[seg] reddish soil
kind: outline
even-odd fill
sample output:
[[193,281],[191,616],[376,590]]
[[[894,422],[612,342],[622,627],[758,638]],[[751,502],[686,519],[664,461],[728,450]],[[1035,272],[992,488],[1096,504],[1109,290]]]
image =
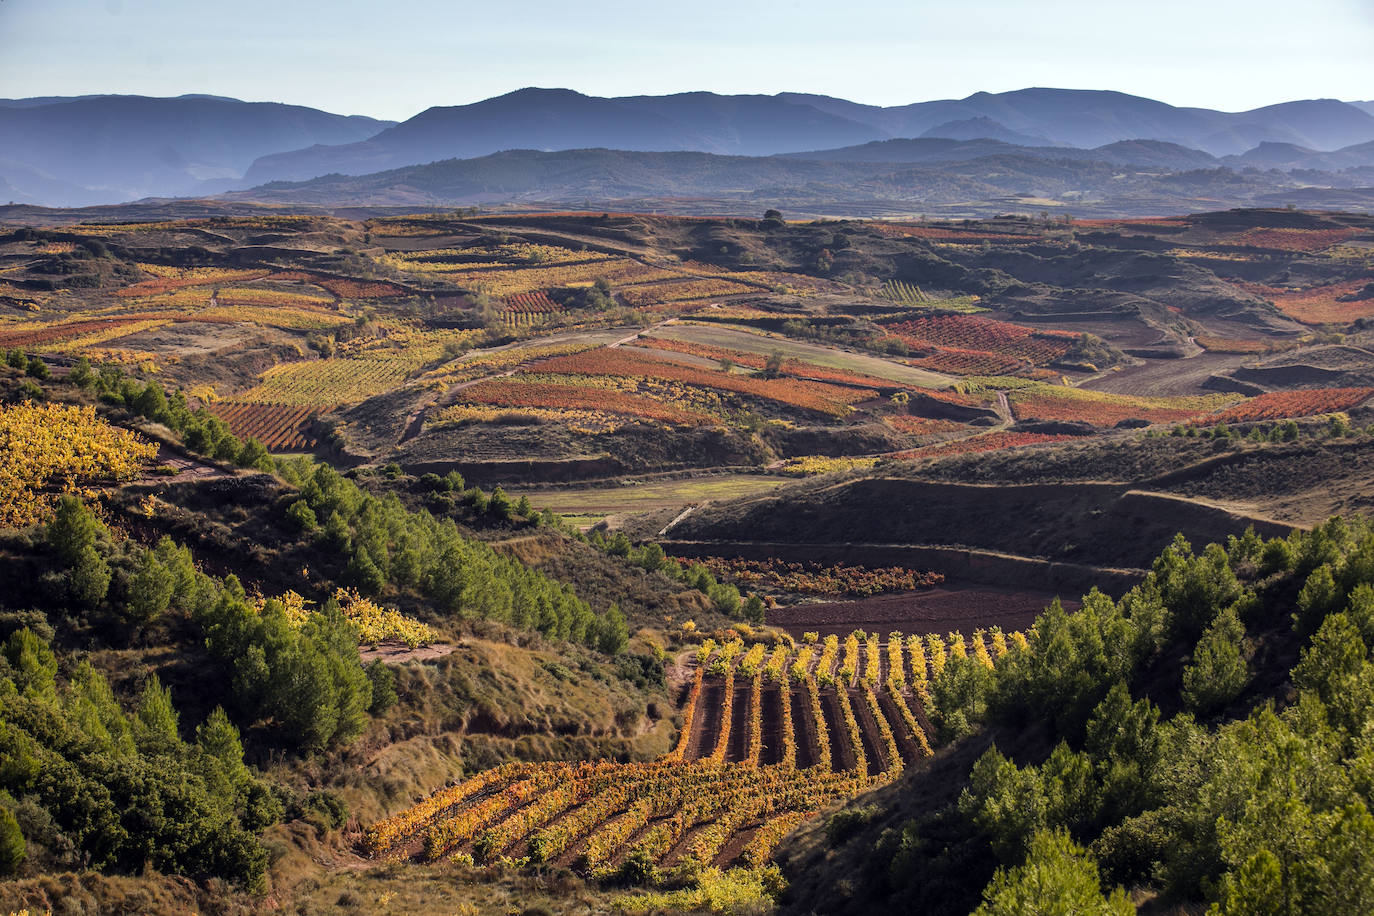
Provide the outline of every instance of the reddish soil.
[[[1027,628],[1055,597],[1054,593],[1035,590],[1018,590],[976,585],[947,585],[927,590],[886,595],[849,602],[810,603],[769,611],[768,622],[798,637],[805,631],[818,631],[822,636],[833,633],[843,636],[856,629],[885,634],[891,631],[920,634],[959,631],[971,632],[978,628],[999,626],[1008,632]],[[1060,597],[1066,610],[1077,610],[1079,602]]]
[[156,467],[175,468],[175,473],[161,473],[147,471],[132,482],[141,484],[156,484],[232,476],[231,473],[218,466],[181,453],[161,444],[155,460]]
[[796,764],[799,769],[815,765],[818,756],[817,745],[817,731],[811,716],[807,691],[803,688],[798,687],[790,689],[790,695],[797,757]]
[[734,692],[731,731],[726,751],[726,760],[732,762],[742,762],[747,754],[750,708],[751,682],[737,680]]
[[[917,743],[907,729],[905,723],[887,691],[885,689],[877,692],[880,705],[893,731],[896,742],[905,764],[909,766],[916,762],[921,756]],[[910,707],[912,701],[907,701]]]
[[773,765],[780,761],[782,750],[781,695],[779,687],[772,685],[765,685],[762,695],[762,749],[760,757],[760,765]]
[[455,651],[456,646],[448,644],[437,644],[412,648],[401,642],[387,641],[374,646],[360,648],[359,654],[364,665],[376,659],[381,659],[385,664],[396,665],[411,661],[429,661],[449,655]]
[[722,683],[717,680],[715,683],[704,683],[700,698],[700,705],[694,718],[692,733],[686,751],[685,760],[692,761],[710,756],[718,739],[724,690]]
[[849,697],[859,729],[861,742],[866,757],[869,775],[877,775],[887,769],[886,750],[881,738],[878,726],[860,691],[854,690],[849,692]]
[[856,756],[850,746],[847,730],[841,713],[836,695],[833,691],[828,690],[821,695],[821,704],[829,733],[831,749],[832,772],[842,772],[855,769],[857,761]]
[[713,863],[716,867],[724,868],[733,863],[742,853],[749,842],[757,831],[763,826],[763,821],[738,830],[729,838]]

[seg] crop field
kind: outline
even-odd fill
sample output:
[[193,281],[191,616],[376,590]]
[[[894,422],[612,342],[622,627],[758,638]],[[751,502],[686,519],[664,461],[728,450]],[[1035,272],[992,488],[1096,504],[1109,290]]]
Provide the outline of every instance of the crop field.
[[872,397],[875,391],[788,378],[765,379],[686,366],[636,354],[622,348],[603,348],[550,359],[540,364],[540,371],[559,374],[651,379],[731,392],[825,415],[842,416],[850,412],[853,403]]
[[[769,359],[758,353],[658,337],[642,337],[634,342],[635,347],[687,354],[722,363],[728,363],[750,369],[763,370],[767,365]],[[873,389],[893,386],[890,380],[807,363],[795,358],[789,358],[780,363],[779,373],[802,379],[852,385]]]
[[[802,638],[804,633],[846,634],[857,627],[869,631],[941,632],[967,630],[971,627],[1000,628],[1009,633],[1029,627],[1035,619],[1057,596],[1052,592],[1029,589],[1011,589],[963,583],[948,583],[910,592],[883,594],[852,600],[803,603],[767,611],[770,625],[781,627],[796,638]],[[1060,599],[1066,610],[1076,610],[1077,602]]]
[[999,430],[970,437],[895,453],[888,457],[897,459],[914,460],[1016,448],[1081,439],[1079,436]]
[[561,515],[596,517],[677,508],[710,500],[724,500],[761,495],[776,489],[781,483],[776,477],[760,474],[714,474],[707,476],[680,479],[639,481],[622,486],[524,491],[535,506],[549,509]]
[[1209,414],[1236,402],[1240,396],[1223,394],[1190,397],[1156,398],[1121,395],[1062,386],[1040,385],[1011,392],[1009,398],[1016,420],[1051,420],[1084,422],[1099,427],[1110,427],[1127,420],[1142,420],[1153,424],[1181,422]]
[[488,379],[463,390],[460,399],[466,403],[518,408],[525,407],[551,410],[598,411],[619,414],[680,426],[693,426],[711,422],[711,418],[668,403],[637,395],[578,385],[516,379]]
[[1232,423],[1263,420],[1298,418],[1348,410],[1356,407],[1374,397],[1374,388],[1327,388],[1266,393],[1244,401],[1218,414],[1206,418],[1207,423]]
[[651,336],[656,339],[681,341],[749,353],[764,357],[776,352],[788,359],[795,359],[810,365],[838,369],[846,372],[888,380],[909,387],[935,388],[950,384],[950,377],[921,370],[869,354],[738,329],[704,324],[677,323],[656,329]]
[[548,315],[558,314],[563,309],[542,291],[514,294],[506,298],[503,316],[506,323],[516,327],[527,327],[533,325]]
[[886,235],[917,238],[938,242],[963,243],[983,243],[1006,245],[1023,245],[1041,240],[1040,233],[1016,234],[1005,232],[977,232],[930,225],[918,225],[886,221],[878,221],[872,224],[878,231]]
[[1374,317],[1374,296],[1362,295],[1370,284],[1374,284],[1374,276],[1333,284],[1299,288],[1280,287],[1234,281],[1236,285],[1257,296],[1271,301],[1284,314],[1302,323],[1311,325],[1346,324],[1365,318]]
[[948,434],[972,430],[965,424],[950,420],[934,419],[906,414],[892,414],[884,417],[883,421],[897,432],[912,436],[924,436]]
[[385,299],[407,295],[407,291],[401,287],[388,282],[363,280],[322,275],[303,271],[279,271],[266,276],[266,280],[281,282],[294,281],[308,283],[327,291],[337,299]]
[[627,304],[636,307],[687,302],[699,300],[744,295],[757,292],[755,287],[721,278],[707,277],[644,283],[622,287],[621,296]]
[[966,375],[988,375],[1019,374],[1047,366],[1068,353],[1076,336],[1067,332],[1041,331],[1028,327],[974,315],[940,315],[886,323],[883,327],[889,335],[922,354],[910,360],[910,364],[938,371]]
[[89,494],[89,488],[133,478],[156,454],[158,448],[133,432],[112,426],[98,417],[92,407],[20,404],[0,407],[0,528],[18,528],[48,520],[59,493]]
[[1336,229],[1264,228],[1251,228],[1225,239],[1228,243],[1242,246],[1296,252],[1318,252],[1332,247],[1360,234],[1360,230],[1352,228]]
[[780,464],[778,471],[783,474],[794,477],[803,477],[868,469],[874,467],[879,459],[873,456],[841,457],[818,455],[808,455],[790,458]]
[[932,587],[945,581],[943,574],[900,567],[875,568],[839,564],[829,565],[813,562],[791,562],[774,557],[764,560],[705,556],[688,561],[704,566],[719,578],[747,587],[750,591],[779,592],[828,597],[866,597],[887,592],[908,591]]
[[258,385],[238,396],[239,400],[255,403],[310,408],[324,410],[343,404],[357,403],[370,397],[390,390],[404,382],[411,370],[405,361],[396,359],[332,358],[278,365],[266,371]]
[[271,451],[307,451],[315,445],[315,439],[306,432],[317,411],[313,407],[228,401],[219,401],[209,405],[210,412],[226,422],[235,436],[241,439],[255,438]]
[[587,286],[600,278],[621,285],[682,278],[680,272],[650,266],[628,258],[593,255],[567,261],[524,265],[489,261],[463,262],[436,259],[436,252],[418,252],[410,254],[394,254],[382,258],[383,262],[403,272],[421,276],[443,276],[470,290],[499,298],[560,287]]
[[620,330],[594,332],[581,332],[484,351],[473,351],[427,372],[421,377],[424,381],[441,387],[471,381],[489,375],[498,374],[548,358],[591,350],[614,342],[624,336]]
[[924,709],[929,683],[951,656],[968,656],[987,666],[1025,645],[1024,637],[996,629],[946,637],[852,632],[842,640],[835,634],[797,648],[707,640],[695,653],[695,667],[683,707],[683,724],[676,748],[655,762],[622,764],[613,762],[506,764],[440,791],[406,811],[370,827],[366,840],[372,856],[426,861],[452,860],[490,864],[566,866],[595,877],[611,877],[628,858],[646,858],[660,866],[763,865],[786,833],[829,806],[896,777],[904,768],[931,754]]
[[1253,354],[1265,354],[1279,352],[1292,348],[1297,345],[1293,342],[1274,340],[1229,338],[1206,335],[1198,335],[1194,337],[1196,343],[1207,351],[1215,353],[1248,355]]
[[114,295],[127,298],[152,296],[186,288],[245,282],[265,278],[271,272],[265,269],[232,269],[201,267],[193,268],[179,268],[141,263],[137,267],[145,273],[152,275],[152,279],[132,284],[116,291]]

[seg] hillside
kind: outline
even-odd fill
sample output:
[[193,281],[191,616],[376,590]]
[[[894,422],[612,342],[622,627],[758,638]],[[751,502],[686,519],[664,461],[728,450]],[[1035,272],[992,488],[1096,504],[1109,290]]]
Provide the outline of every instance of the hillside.
[[[1313,911],[1356,912],[1289,861],[1298,854],[1361,893],[1362,734],[1374,438],[1374,220],[1352,213],[1275,208],[1131,219],[804,220],[561,212],[375,212],[163,201],[71,212],[9,207],[0,241],[0,808],[0,910],[364,912],[389,905],[417,912],[873,911],[919,896],[931,912],[970,912],[983,894],[1015,901],[1039,868],[1045,889],[1100,903],[1119,884],[1144,912],[1251,911],[1251,895],[1287,889]],[[1311,829],[1271,829],[1267,790],[1290,776],[1303,787],[1284,816]]]
[[365,169],[381,164],[330,164],[335,173],[300,182],[274,182],[221,196],[230,201],[332,207],[440,207],[487,206],[658,211],[734,215],[752,212],[760,198],[800,216],[990,216],[1048,208],[1080,218],[1150,216],[1214,209],[1218,206],[1278,206],[1295,199],[1310,207],[1365,209],[1369,199],[1369,156],[1355,147],[1347,159],[1360,165],[1329,171],[1232,170],[1195,151],[1144,141],[1115,144],[1091,151],[1017,147],[991,140],[960,141],[927,139],[879,141],[861,146],[779,157],[745,157],[686,152],[638,152],[608,149],[580,149],[557,152],[513,150],[470,159],[453,159],[362,175],[337,174],[347,168]]

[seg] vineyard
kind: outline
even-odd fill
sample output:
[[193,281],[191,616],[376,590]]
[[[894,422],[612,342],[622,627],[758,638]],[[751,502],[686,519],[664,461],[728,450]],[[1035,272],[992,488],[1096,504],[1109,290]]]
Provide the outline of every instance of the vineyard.
[[208,410],[227,424],[234,435],[240,439],[255,438],[271,451],[305,451],[314,447],[315,439],[307,430],[318,411],[309,406],[231,401],[220,401],[208,405]]
[[1363,294],[1374,280],[1367,276],[1361,279],[1304,288],[1279,287],[1233,281],[1235,285],[1252,294],[1271,301],[1284,314],[1300,322],[1311,325],[1330,324],[1346,324],[1365,318],[1374,316],[1374,297]]
[[850,412],[852,403],[874,396],[875,391],[787,378],[765,379],[680,365],[615,348],[602,349],[553,358],[540,365],[540,371],[576,375],[655,379],[732,392],[832,416],[842,416]]
[[463,391],[461,397],[467,403],[505,407],[608,412],[676,425],[691,426],[709,422],[710,418],[668,403],[638,395],[584,386],[517,379],[494,379],[481,382]]
[[1339,244],[1359,234],[1360,230],[1352,228],[1334,229],[1308,229],[1263,227],[1251,229],[1227,239],[1228,243],[1249,247],[1298,252],[1318,252]]
[[[634,347],[688,355],[716,361],[724,365],[731,364],[750,369],[763,370],[768,366],[768,358],[759,353],[670,338],[640,337],[634,341]],[[869,375],[814,364],[795,358],[783,359],[778,368],[778,373],[805,380],[827,382],[869,388],[893,387],[893,381]]]
[[1359,406],[1374,396],[1374,388],[1327,388],[1264,393],[1205,419],[1209,423],[1232,423],[1305,417],[1346,410]]
[[757,292],[756,288],[730,280],[711,277],[704,277],[638,284],[624,288],[620,292],[621,298],[631,307],[641,307],[747,294]]
[[779,591],[829,597],[849,596],[864,597],[889,592],[930,588],[943,582],[945,577],[941,573],[919,571],[901,567],[873,568],[860,566],[828,565],[815,562],[797,563],[774,558],[766,560],[751,560],[740,558],[705,557],[691,562],[702,564],[715,575],[755,591]]
[[1025,373],[1032,369],[1044,367],[1066,355],[1072,347],[1075,336],[1066,332],[1045,331],[974,315],[937,315],[887,323],[883,326],[889,337],[897,340],[919,354],[910,361],[913,366],[963,375],[996,375]]
[[842,641],[834,635],[796,647],[708,640],[697,649],[678,741],[668,754],[653,762],[516,763],[499,766],[439,792],[398,815],[371,826],[365,843],[374,857],[572,867],[591,877],[612,878],[627,861],[648,860],[662,866],[763,865],[786,833],[829,806],[889,780],[931,753],[924,708],[931,682],[951,657],[969,657],[986,666],[1025,645],[1025,637],[996,629],[943,637],[853,632]]
[[519,293],[506,297],[503,318],[506,324],[516,327],[530,327],[543,320],[545,316],[558,314],[561,310],[560,306],[552,300],[542,291]]
[[19,528],[47,519],[59,493],[83,493],[88,486],[130,479],[156,455],[157,447],[131,432],[111,426],[96,415],[93,407],[17,405],[0,407],[0,528]]
[[899,452],[889,456],[895,459],[914,460],[1010,449],[1051,443],[1072,441],[1081,437],[1060,434],[1021,432],[999,430],[976,436]]
[[342,404],[356,403],[392,389],[407,379],[413,368],[405,359],[369,358],[332,358],[277,365],[266,371],[258,385],[241,395],[241,400],[263,404],[311,408],[323,410]]
[[1238,396],[1223,394],[1189,397],[1154,397],[1121,395],[1062,386],[1039,385],[1012,391],[1009,398],[1016,420],[1047,420],[1081,422],[1100,427],[1108,427],[1130,420],[1158,423],[1180,422],[1210,413],[1235,402]]

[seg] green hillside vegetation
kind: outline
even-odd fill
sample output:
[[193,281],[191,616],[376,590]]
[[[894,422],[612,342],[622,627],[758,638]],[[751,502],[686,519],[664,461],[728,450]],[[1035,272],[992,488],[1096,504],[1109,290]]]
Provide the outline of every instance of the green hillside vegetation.
[[1117,602],[1094,590],[1074,616],[1053,605],[1037,620],[1029,648],[989,671],[970,659],[950,659],[932,686],[936,723],[950,747],[927,771],[908,777],[887,808],[858,808],[860,828],[832,843],[813,827],[788,864],[799,909],[858,913],[917,897],[929,913],[1131,912],[1123,892],[1155,913],[1202,902],[1215,914],[1366,913],[1374,903],[1374,785],[1369,780],[1374,702],[1374,531],[1367,521],[1335,519],[1317,529],[1267,541],[1250,534],[1196,553],[1180,538],[1159,556],[1145,581]]

